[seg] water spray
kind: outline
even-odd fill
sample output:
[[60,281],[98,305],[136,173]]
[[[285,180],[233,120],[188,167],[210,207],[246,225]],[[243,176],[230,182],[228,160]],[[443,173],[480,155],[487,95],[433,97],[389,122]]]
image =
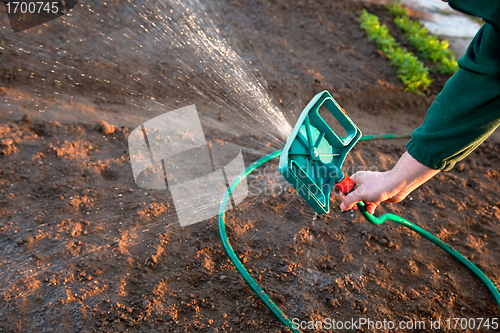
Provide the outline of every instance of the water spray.
[[[363,137],[359,129],[345,113],[329,93],[325,91],[316,95],[302,112],[286,143],[283,150],[274,152],[260,159],[252,164],[241,174],[235,179],[226,192],[221,204],[219,212],[219,233],[224,249],[237,270],[250,287],[279,320],[293,332],[301,332],[283,312],[274,303],[251,276],[232,249],[227,237],[224,218],[227,203],[231,193],[238,185],[244,179],[253,171],[270,160],[279,157],[279,171],[283,176],[312,208],[319,214],[325,214],[329,212],[329,196],[334,186],[342,193],[347,194],[355,189],[355,183],[345,174],[340,170],[347,154],[359,140],[368,140],[376,138],[399,138],[404,136],[391,134],[380,136]],[[409,228],[436,245],[458,260],[480,279],[488,289],[500,308],[500,294],[497,288],[485,274],[461,254],[429,232],[415,224],[395,214],[384,214],[377,218],[368,212],[363,201],[356,204],[362,215],[370,222],[376,225],[380,225],[388,220]],[[334,118],[346,135],[340,136],[329,126],[319,111],[323,105]]]

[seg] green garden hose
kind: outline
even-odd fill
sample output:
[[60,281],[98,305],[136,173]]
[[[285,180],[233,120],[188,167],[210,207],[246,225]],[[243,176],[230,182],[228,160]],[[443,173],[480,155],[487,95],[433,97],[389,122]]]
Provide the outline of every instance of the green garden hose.
[[282,151],[277,151],[260,159],[252,164],[232,182],[225,194],[220,206],[219,215],[219,234],[226,253],[235,266],[237,270],[251,288],[280,321],[294,332],[301,332],[300,330],[296,329],[290,320],[276,305],[259,286],[255,280],[251,276],[240,261],[229,243],[225,229],[224,215],[227,203],[230,197],[231,192],[235,189],[242,179],[246,178],[251,172],[263,164],[280,155]]
[[365,141],[377,139],[394,139],[407,138],[411,138],[411,133],[407,133],[409,134],[388,134],[368,135],[363,135],[360,139],[359,141]]
[[[259,286],[242,264],[235,253],[230,244],[227,237],[224,218],[227,203],[230,197],[231,192],[237,187],[239,183],[253,171],[265,163],[279,156],[282,151],[276,151],[260,159],[252,164],[232,182],[225,194],[220,206],[219,215],[219,234],[224,248],[228,256],[240,274],[250,287],[281,322],[289,328],[292,332],[297,333],[301,332],[281,310],[276,305]],[[491,293],[500,309],[500,294],[498,290],[488,277],[471,262],[458,252],[429,232],[407,220],[394,214],[385,213],[378,218],[367,212],[366,208],[363,202],[358,202],[358,207],[363,216],[370,222],[376,225],[379,225],[388,220],[398,223],[414,231],[423,237],[427,239],[445,251],[462,263],[478,277],[486,286]],[[376,138],[383,138],[388,135],[378,136]],[[395,137],[385,137],[389,139]]]

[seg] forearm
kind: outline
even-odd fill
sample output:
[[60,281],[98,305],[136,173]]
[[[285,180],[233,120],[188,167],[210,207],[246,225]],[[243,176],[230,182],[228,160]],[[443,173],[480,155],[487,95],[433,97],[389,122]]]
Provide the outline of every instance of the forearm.
[[500,124],[500,33],[495,32],[492,26],[485,24],[476,35],[468,50],[466,55],[459,59],[460,70],[450,78],[441,92],[430,106],[423,124],[412,133],[412,138],[406,146],[407,151],[416,159],[426,166],[448,172],[459,161],[464,158],[482,143]]
[[433,169],[426,166],[416,160],[406,151],[401,157],[395,166],[391,170],[387,172],[386,178],[388,182],[388,192],[391,193],[391,201],[397,201],[394,199],[399,199],[398,201],[402,200],[411,192],[437,174],[440,170]]

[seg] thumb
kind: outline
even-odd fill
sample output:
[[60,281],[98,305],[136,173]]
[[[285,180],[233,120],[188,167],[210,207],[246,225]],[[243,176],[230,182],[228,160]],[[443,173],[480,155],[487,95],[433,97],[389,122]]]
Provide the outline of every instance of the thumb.
[[363,185],[359,185],[354,191],[350,193],[346,196],[342,196],[342,202],[339,208],[343,211],[351,209],[357,202],[362,201],[363,201],[362,193],[364,192],[363,189]]

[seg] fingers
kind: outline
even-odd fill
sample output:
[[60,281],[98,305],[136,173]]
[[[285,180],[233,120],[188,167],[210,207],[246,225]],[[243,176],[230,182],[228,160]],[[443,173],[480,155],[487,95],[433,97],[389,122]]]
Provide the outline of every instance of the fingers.
[[368,213],[373,214],[374,214],[376,207],[380,204],[377,202],[378,203],[368,202],[370,203],[365,203],[366,208],[368,212]]
[[[347,195],[341,194],[342,202],[340,206],[341,210],[357,209],[356,204],[361,201],[365,202],[366,208],[369,213],[373,214],[380,202],[385,200],[388,196],[381,195],[373,190],[369,191],[368,189],[372,188],[376,189],[380,187],[380,173],[360,171],[351,176],[352,181],[357,185],[355,190]],[[374,201],[372,203],[368,200]]]
[[362,200],[361,193],[363,193],[362,184],[361,180],[363,177],[363,170],[355,173],[350,177],[352,181],[356,184],[356,189],[352,192],[347,195],[347,196],[340,192],[340,194],[342,201],[340,208],[343,212],[350,209],[357,209],[356,203]]
[[[377,202],[375,203],[371,202],[367,202],[369,203],[365,203],[366,210],[371,214],[373,215],[377,206],[381,203]],[[343,206],[343,202],[340,206],[340,209],[343,211],[350,210],[348,209],[358,210],[358,206],[355,204],[349,208],[342,209],[347,206]]]
[[[379,202],[366,202],[365,205],[366,209],[370,214],[374,214],[376,207],[381,203]],[[341,203],[340,208],[343,211],[350,210],[348,209],[358,210],[357,202],[349,208],[345,208],[348,207],[343,204],[345,203]],[[345,197],[346,196],[341,194],[341,195],[344,199]]]
[[358,184],[358,185],[362,183],[362,179],[364,175],[365,172],[363,171],[359,171],[350,176],[351,180],[356,184]]
[[[357,203],[361,201],[366,201],[366,193],[363,183],[367,175],[371,174],[363,171],[359,171],[351,176],[352,181],[357,185],[356,189],[348,195],[340,194],[342,201],[340,207],[342,211],[348,210],[350,209],[357,210]],[[379,202],[366,202],[366,208],[369,213],[372,214],[374,213],[376,207],[378,206]]]
[[342,196],[342,202],[340,206],[341,210],[345,211],[346,210],[352,209],[355,204],[360,201],[363,201],[363,198],[362,193],[364,192],[362,186],[364,185],[360,185],[352,192],[346,196]]

